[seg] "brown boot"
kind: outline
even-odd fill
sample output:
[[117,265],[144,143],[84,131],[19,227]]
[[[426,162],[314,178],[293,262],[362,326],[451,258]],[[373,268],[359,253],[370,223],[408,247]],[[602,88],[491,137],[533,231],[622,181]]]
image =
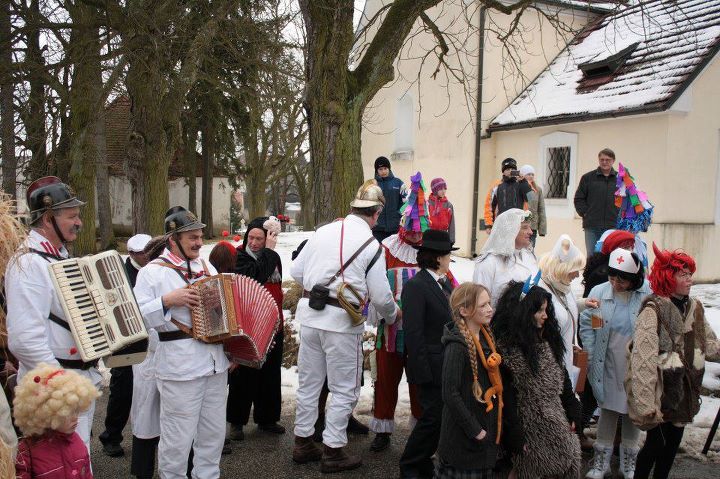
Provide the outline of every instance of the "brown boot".
[[360,456],[348,456],[344,451],[342,447],[334,448],[324,445],[321,463],[321,473],[332,473],[356,469],[362,465],[362,460]]
[[295,443],[292,454],[293,461],[300,464],[321,460],[323,456],[322,450],[313,442],[312,437],[303,437],[295,436]]
[[579,437],[581,449],[583,451],[588,452],[593,450],[593,447],[594,441],[586,436],[583,431],[578,434]]

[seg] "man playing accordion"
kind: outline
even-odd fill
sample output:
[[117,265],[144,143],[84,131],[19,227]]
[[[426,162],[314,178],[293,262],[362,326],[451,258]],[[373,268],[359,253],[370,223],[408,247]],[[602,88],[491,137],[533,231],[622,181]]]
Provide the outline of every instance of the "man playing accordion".
[[140,270],[134,291],[147,326],[158,331],[159,341],[155,354],[157,383],[160,394],[160,439],[158,451],[158,471],[162,479],[183,479],[187,477],[187,461],[191,446],[194,452],[192,476],[197,479],[220,478],[219,464],[225,436],[225,419],[222,413],[226,407],[226,390],[229,362],[224,352],[222,343],[210,344],[194,339],[181,329],[192,328],[190,308],[200,305],[198,293],[185,286],[216,272],[215,267],[199,258],[203,242],[203,224],[198,221],[194,214],[177,205],[166,212],[165,229],[168,246],[159,257]]
[[[97,387],[100,383],[101,377],[97,369],[97,360],[87,363],[82,361],[59,298],[53,286],[48,265],[69,258],[65,244],[75,240],[81,227],[80,208],[84,203],[76,198],[70,188],[57,177],[49,176],[36,180],[28,187],[26,198],[30,214],[30,232],[27,238],[7,267],[5,286],[7,301],[7,324],[9,348],[19,362],[18,379],[42,362],[74,370],[90,379]],[[89,409],[79,415],[77,432],[89,448],[90,434],[95,406],[94,400]]]

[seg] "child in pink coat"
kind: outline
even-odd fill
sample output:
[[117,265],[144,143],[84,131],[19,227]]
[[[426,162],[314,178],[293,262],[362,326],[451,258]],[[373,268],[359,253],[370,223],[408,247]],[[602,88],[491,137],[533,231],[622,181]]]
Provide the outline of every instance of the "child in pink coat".
[[16,462],[16,479],[42,478],[47,479],[93,479],[89,453],[83,441],[75,431],[78,421],[78,415],[89,408],[91,404],[100,394],[90,380],[73,371],[41,363],[38,367],[28,372],[22,379],[17,387],[14,402],[14,412],[16,424],[24,434],[19,444]]

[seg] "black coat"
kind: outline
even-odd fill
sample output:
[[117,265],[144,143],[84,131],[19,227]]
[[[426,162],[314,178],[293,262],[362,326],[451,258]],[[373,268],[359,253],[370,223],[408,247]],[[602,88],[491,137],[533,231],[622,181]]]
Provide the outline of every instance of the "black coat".
[[404,285],[401,297],[403,327],[405,334],[405,343],[408,354],[406,371],[408,382],[412,384],[431,384],[438,387],[442,385],[443,346],[441,341],[445,325],[453,320],[448,297],[427,270],[423,269]]
[[403,190],[403,181],[394,176],[391,171],[388,177],[383,178],[378,175],[374,177],[383,192],[385,200],[384,207],[378,218],[377,223],[372,230],[378,231],[394,233],[398,232],[401,216],[399,211],[404,201]]
[[[498,406],[494,399],[495,407],[490,412],[486,412],[486,405],[476,401],[472,391],[472,371],[465,340],[455,325],[447,325],[443,339],[444,351],[443,380],[442,384],[443,408],[441,432],[438,452],[441,459],[452,467],[463,470],[491,468],[495,467],[498,451],[496,443]],[[523,448],[523,431],[517,414],[515,392],[510,380],[503,378],[504,394],[503,425],[502,438],[504,446],[511,451],[518,452]],[[491,384],[486,371],[478,358],[478,380],[483,391],[487,391]],[[480,340],[486,357],[492,353],[482,334]],[[475,438],[482,430],[486,430],[486,436],[481,442]]]
[[125,268],[131,287],[135,288],[134,287],[136,283],[137,276],[139,272],[132,263],[130,257],[127,257],[125,263]]
[[282,266],[281,259],[278,253],[271,249],[267,248],[263,248],[256,253],[255,252],[256,260],[241,247],[237,247],[237,252],[235,273],[250,277],[262,284],[266,283],[273,274],[277,268],[281,277],[282,275]]
[[615,228],[617,223],[618,209],[615,205],[615,197],[617,173],[613,168],[609,176],[604,176],[599,168],[583,175],[580,181],[574,197],[574,204],[576,211],[582,218],[583,228],[601,228],[605,230]]

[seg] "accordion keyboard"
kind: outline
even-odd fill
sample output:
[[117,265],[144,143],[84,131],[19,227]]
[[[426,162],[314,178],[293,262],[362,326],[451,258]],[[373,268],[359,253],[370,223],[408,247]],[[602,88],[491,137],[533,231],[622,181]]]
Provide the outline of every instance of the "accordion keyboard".
[[120,255],[115,250],[92,256],[81,258],[75,258],[50,264],[51,275],[80,354],[84,361],[89,361],[106,356],[128,345],[147,338],[147,333],[138,307],[128,281]]

